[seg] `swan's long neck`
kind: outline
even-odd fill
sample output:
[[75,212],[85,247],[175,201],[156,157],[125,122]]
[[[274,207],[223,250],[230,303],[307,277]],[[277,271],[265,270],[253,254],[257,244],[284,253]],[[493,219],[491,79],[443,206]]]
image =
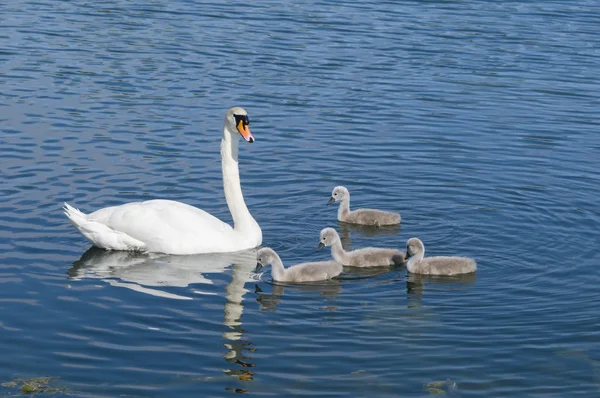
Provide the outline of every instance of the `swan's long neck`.
[[225,127],[223,134],[221,149],[223,181],[225,197],[234,222],[234,229],[238,231],[247,231],[256,227],[257,223],[251,215],[245,203],[241,189],[238,162],[238,158],[239,136],[231,134]]
[[407,265],[406,265],[409,272],[412,272],[413,268],[419,262],[424,259],[424,249],[408,258]]
[[339,219],[349,213],[349,205],[350,199],[348,196],[340,201],[340,204],[338,210],[338,219]]
[[272,274],[275,280],[281,281],[285,281],[285,270],[282,262],[278,254],[275,253],[275,256],[271,263],[272,269]]
[[345,250],[343,248],[340,239],[337,239],[337,241],[331,245],[331,249],[332,255],[336,262],[340,263],[341,264],[347,264],[347,254]]

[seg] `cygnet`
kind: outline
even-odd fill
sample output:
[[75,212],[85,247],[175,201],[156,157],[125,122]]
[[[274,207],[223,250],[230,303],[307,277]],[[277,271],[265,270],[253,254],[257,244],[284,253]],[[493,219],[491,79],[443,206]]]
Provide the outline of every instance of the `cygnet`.
[[258,250],[257,255],[257,265],[255,272],[260,271],[263,266],[272,265],[272,275],[274,280],[280,282],[310,282],[327,280],[338,276],[342,271],[342,265],[334,261],[328,261],[304,263],[285,268],[279,256],[273,249],[266,247]]
[[359,209],[352,211],[349,209],[350,199],[350,195],[348,189],[342,186],[338,186],[333,189],[330,199],[327,204],[329,205],[339,200],[340,204],[338,211],[338,221],[354,224],[373,226],[379,226],[396,225],[400,223],[401,217],[399,213],[385,211],[372,209]]
[[406,261],[407,259],[407,268],[410,273],[433,275],[454,275],[472,273],[477,270],[477,266],[475,260],[465,257],[446,256],[424,257],[425,250],[423,242],[417,238],[412,238],[407,241]]
[[336,230],[332,228],[324,228],[320,234],[320,242],[317,248],[317,251],[326,246],[331,246],[332,255],[335,261],[346,266],[363,267],[385,266],[394,265],[400,265],[404,263],[405,254],[395,249],[379,248],[375,248],[371,247],[359,249],[348,252],[343,249],[339,236]]

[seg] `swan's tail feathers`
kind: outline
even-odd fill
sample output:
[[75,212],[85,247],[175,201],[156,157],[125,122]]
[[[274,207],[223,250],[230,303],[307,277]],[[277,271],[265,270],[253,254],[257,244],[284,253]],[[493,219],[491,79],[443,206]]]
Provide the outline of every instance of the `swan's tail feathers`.
[[64,202],[64,213],[75,227],[79,230],[79,232],[95,246],[101,248],[109,250],[146,251],[146,245],[142,242],[124,233],[111,228],[108,226],[97,221],[90,220],[86,214]]
[[86,215],[79,210],[71,206],[68,203],[64,202],[63,207],[64,213],[75,226],[79,228],[79,226],[88,221]]

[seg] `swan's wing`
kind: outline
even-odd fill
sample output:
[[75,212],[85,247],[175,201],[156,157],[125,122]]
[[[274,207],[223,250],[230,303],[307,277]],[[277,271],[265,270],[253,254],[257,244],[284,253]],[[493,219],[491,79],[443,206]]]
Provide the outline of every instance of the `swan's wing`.
[[149,251],[184,254],[202,251],[205,247],[209,251],[222,246],[224,242],[231,241],[232,227],[201,209],[179,202],[164,200],[152,200],[150,201],[129,203],[119,206],[102,209],[89,215],[89,219],[102,223],[113,229],[124,233],[145,243]]

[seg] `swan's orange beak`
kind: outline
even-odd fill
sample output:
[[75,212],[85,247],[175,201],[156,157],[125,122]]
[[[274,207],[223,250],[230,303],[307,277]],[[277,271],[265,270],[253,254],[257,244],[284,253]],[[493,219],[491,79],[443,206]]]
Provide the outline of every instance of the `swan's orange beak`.
[[254,142],[254,139],[247,124],[245,124],[243,119],[239,119],[237,126],[237,130],[247,142],[252,143]]

